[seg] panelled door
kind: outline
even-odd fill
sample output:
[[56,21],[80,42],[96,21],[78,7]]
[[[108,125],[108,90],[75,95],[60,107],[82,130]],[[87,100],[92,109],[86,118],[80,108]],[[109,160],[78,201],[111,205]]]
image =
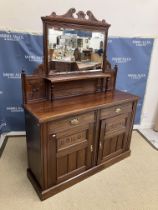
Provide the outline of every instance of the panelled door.
[[123,109],[119,108],[120,112],[114,113],[112,114],[115,116],[110,116],[110,113],[105,119],[101,119],[101,126],[99,143],[98,162],[98,164],[106,161],[124,152],[125,150],[128,139],[128,135],[131,123],[131,109],[128,108],[123,106]]
[[[79,174],[85,171],[90,168],[91,168],[93,160],[93,146],[94,142],[93,138],[94,134],[94,112],[89,114],[85,114],[86,116],[82,115],[77,117],[71,118],[52,124],[53,132],[49,137],[48,160],[48,185],[56,184],[62,182]],[[84,117],[84,122],[83,120]]]

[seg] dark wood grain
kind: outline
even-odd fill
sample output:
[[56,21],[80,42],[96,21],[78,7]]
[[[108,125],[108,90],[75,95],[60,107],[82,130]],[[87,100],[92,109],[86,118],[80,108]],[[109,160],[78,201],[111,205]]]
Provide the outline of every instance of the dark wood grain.
[[46,78],[46,79],[53,83],[59,83],[67,81],[85,80],[90,79],[103,78],[107,78],[112,77],[112,76],[111,72],[109,72],[106,74],[101,72],[97,73],[93,73],[89,72],[91,73],[86,73],[82,74],[84,73],[80,74],[82,73],[79,74],[79,73],[68,75],[69,74],[65,75],[55,76],[49,77],[51,76],[47,77]]
[[[94,113],[89,113],[84,115],[78,116],[78,120],[80,121],[81,119],[81,124],[84,124],[84,126],[81,126],[80,123],[75,126],[70,124],[70,123],[73,118],[63,119],[65,120],[56,121],[48,126],[52,129],[48,132],[52,131],[52,132],[56,131],[56,134],[52,134],[51,136],[55,136],[55,141],[56,141],[58,145],[53,147],[48,146],[48,153],[53,155],[49,155],[49,159],[48,160],[50,169],[48,170],[51,170],[54,164],[54,161],[57,162],[57,172],[56,183],[57,183],[61,182],[86,170],[91,167],[92,163],[92,156],[91,145],[93,144],[94,118]],[[52,180],[52,175],[50,174],[51,175],[48,179],[48,180]],[[56,148],[56,151],[53,151],[53,148]],[[67,132],[67,129],[69,129],[69,132]],[[48,175],[49,176],[49,172]]]
[[25,110],[26,121],[25,119],[26,124],[27,142],[27,146],[28,162],[28,166],[36,178],[36,179],[43,190],[45,186],[42,174],[42,169],[43,161],[41,158],[41,151],[40,144],[41,140],[40,131],[40,127],[37,120],[31,115],[26,111]]
[[120,91],[116,91],[113,93],[109,92],[105,94],[106,93],[99,93],[80,96],[73,97],[71,98],[58,100],[51,102],[52,101],[47,101],[31,104],[25,104],[24,107],[25,108],[41,122],[44,122],[54,120],[65,116],[72,115],[77,113],[81,113],[89,111],[96,110],[96,106],[98,108],[104,108],[113,107],[111,108],[115,110],[115,105],[118,105],[118,107],[124,103],[126,104],[127,103],[138,99],[138,97],[127,93],[124,93]]
[[[32,75],[26,75],[23,70],[22,75],[23,106],[25,110],[26,128],[28,163],[28,177],[36,190],[41,200],[45,199],[97,172],[121,160],[130,155],[130,148],[131,136],[138,97],[131,94],[115,90],[116,79],[118,68],[116,65],[113,69],[106,57],[108,33],[109,24],[104,21],[98,21],[91,11],[84,12],[80,11],[76,14],[77,18],[74,17],[75,9],[71,8],[66,14],[58,16],[53,12],[50,16],[42,17],[44,34],[43,38],[44,48],[44,64],[39,65],[35,70]],[[48,63],[48,28],[53,26],[58,27],[104,32],[105,37],[103,68],[96,71],[83,72],[83,71],[78,72],[72,71],[71,73],[50,75],[50,65],[58,65],[55,63]],[[64,63],[58,66],[59,70],[64,68],[66,72],[70,68],[75,69],[76,67]]]
[[28,168],[27,172],[27,175],[29,179],[32,184],[38,195],[41,200],[42,201],[54,195],[71,186],[87,178],[92,175],[93,175],[98,172],[122,160],[130,155],[130,150],[123,153],[118,155],[118,156],[112,158],[103,163],[93,167],[90,169],[86,171],[82,172],[77,175],[60,183],[47,189],[48,190],[42,190],[39,185],[32,173]]
[[23,98],[23,100],[24,104],[37,102],[46,100],[47,99],[47,95],[46,88],[47,88],[46,84],[45,79],[38,75],[26,75],[23,71],[21,75],[22,80]]
[[122,152],[125,151],[126,142],[128,141],[128,134],[131,127],[132,126],[131,121],[131,109],[128,110],[128,112],[126,108],[126,113],[117,115],[117,113],[115,113],[115,116],[108,118],[102,119],[101,122],[100,144],[99,151],[98,162],[104,162],[113,157],[116,156]]
[[[53,20],[56,21],[72,23],[78,23],[76,24],[80,23],[90,25],[88,24],[94,25],[98,25],[103,26],[110,27],[110,24],[109,24],[104,20],[101,21],[97,20],[93,13],[89,10],[85,13],[82,11],[77,12],[77,18],[74,17],[74,15],[76,11],[76,9],[75,8],[71,8],[63,15],[56,15],[56,13],[54,12],[51,13],[51,15],[40,18],[44,21],[48,21],[52,22]],[[87,14],[87,18],[86,16]]]

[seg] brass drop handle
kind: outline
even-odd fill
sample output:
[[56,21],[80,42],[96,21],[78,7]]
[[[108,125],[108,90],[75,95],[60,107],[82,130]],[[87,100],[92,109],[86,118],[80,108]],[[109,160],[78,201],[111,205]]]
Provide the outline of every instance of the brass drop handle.
[[116,108],[115,112],[117,113],[121,112],[121,108]]
[[90,151],[93,152],[93,145],[90,146]]
[[99,146],[101,150],[102,148],[102,143],[100,141]]
[[79,124],[79,120],[77,118],[73,118],[75,119],[70,120],[70,124],[73,125],[78,125]]
[[56,138],[56,134],[52,134],[52,138]]
[[39,90],[39,88],[34,88],[33,87],[32,92],[38,92]]

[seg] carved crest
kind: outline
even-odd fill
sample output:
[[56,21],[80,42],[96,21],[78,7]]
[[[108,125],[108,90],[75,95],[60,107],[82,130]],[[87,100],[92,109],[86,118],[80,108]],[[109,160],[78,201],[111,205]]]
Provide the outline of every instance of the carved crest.
[[[74,8],[69,9],[64,15],[56,15],[55,11],[54,13],[53,11],[49,17],[62,18],[74,19],[74,20],[78,19],[76,20],[92,21],[91,22],[101,23],[105,25],[107,24],[108,25],[104,19],[101,21],[97,20],[97,19],[89,9],[85,14],[83,11],[78,11],[80,12],[76,13],[76,9]],[[75,12],[77,17],[73,16],[75,15]]]
[[76,10],[75,8],[72,8],[68,10],[64,15],[59,15],[61,16],[55,14],[57,13],[53,12],[52,12],[51,16],[56,17],[61,17],[70,18],[74,18],[73,14],[77,11]]
[[78,17],[78,19],[85,19],[86,18],[86,14],[82,11],[80,11],[76,14]]

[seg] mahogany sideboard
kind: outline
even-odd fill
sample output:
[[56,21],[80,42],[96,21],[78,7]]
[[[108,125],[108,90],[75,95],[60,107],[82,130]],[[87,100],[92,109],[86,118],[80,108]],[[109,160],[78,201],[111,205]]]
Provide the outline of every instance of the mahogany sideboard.
[[[98,21],[90,11],[86,11],[89,19],[85,19],[85,15],[82,11],[78,12],[78,18],[72,17],[75,11],[72,7],[65,15],[59,16],[54,13],[48,16],[42,18],[44,26],[44,63],[35,70],[33,75],[26,75],[23,71],[22,76],[23,102],[25,113],[26,131],[28,162],[28,168],[27,173],[30,180],[38,194],[41,200],[45,199],[76,183],[97,172],[121,160],[130,155],[130,145],[132,132],[138,97],[131,94],[119,91],[115,89],[116,78],[117,74],[117,65],[113,69],[106,58],[107,32],[110,25],[103,21]],[[93,63],[93,60],[85,61],[81,51],[89,50],[89,58],[95,57],[95,59],[99,57],[99,62],[102,61],[102,69],[96,69],[81,71],[78,67],[78,71],[69,72],[60,66],[60,73],[50,67],[49,62],[50,57],[49,53],[48,34],[52,34],[57,29],[59,30],[54,34],[64,34],[62,35],[56,35],[57,44],[50,43],[53,47],[51,57],[55,56],[59,63],[68,58],[66,54],[71,54],[67,51],[67,45],[62,48],[60,41],[71,44],[75,45],[76,43],[83,44],[76,48],[80,54],[81,64],[89,63]],[[66,41],[70,38],[65,35],[67,31],[62,31],[65,24],[67,29],[70,25],[77,34],[79,29],[96,31],[100,30],[104,37],[104,52],[96,47],[98,42],[91,44],[98,38],[102,48],[102,34],[97,35],[94,40],[93,37],[96,33],[92,34],[88,39],[82,37],[78,37],[79,35],[70,35],[72,42]],[[79,61],[74,59],[73,54],[71,58],[77,66]],[[50,33],[47,28],[55,27]],[[61,57],[61,52],[64,48],[64,57]],[[92,39],[88,47],[89,39]],[[71,52],[75,50],[72,46]],[[86,41],[86,47],[83,45]]]

